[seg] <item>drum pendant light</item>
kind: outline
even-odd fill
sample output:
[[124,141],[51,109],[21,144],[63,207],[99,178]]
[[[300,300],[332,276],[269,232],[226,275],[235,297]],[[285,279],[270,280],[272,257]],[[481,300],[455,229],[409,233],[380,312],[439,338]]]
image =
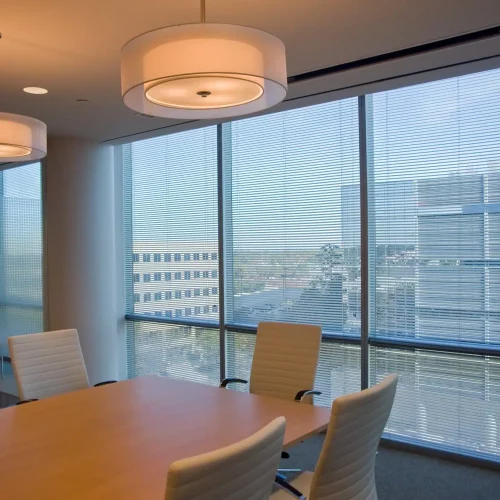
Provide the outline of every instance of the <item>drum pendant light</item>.
[[129,41],[122,49],[121,65],[122,94],[124,103],[136,112],[161,117],[179,119],[207,119],[231,117],[260,111],[275,105],[283,100],[287,91],[286,61],[284,44],[272,34],[253,28],[227,24],[205,23],[205,0],[201,0],[201,22],[162,28],[145,33]]
[[46,156],[47,150],[47,129],[45,123],[33,118],[21,115],[0,112],[0,162],[8,162],[38,160]]

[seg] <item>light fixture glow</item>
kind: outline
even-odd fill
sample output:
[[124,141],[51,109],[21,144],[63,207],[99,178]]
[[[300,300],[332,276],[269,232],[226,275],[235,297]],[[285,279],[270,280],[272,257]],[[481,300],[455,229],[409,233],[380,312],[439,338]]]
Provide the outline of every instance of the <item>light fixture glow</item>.
[[17,157],[21,157],[31,155],[32,149],[27,147],[11,145],[7,144],[0,144],[0,158]]
[[246,104],[255,100],[262,96],[264,90],[258,83],[242,79],[237,75],[222,75],[213,74],[209,75],[201,75],[194,77],[183,77],[167,79],[148,85],[145,95],[150,102],[163,106],[184,109],[204,110],[221,108]]
[[158,117],[200,119],[221,118],[247,114],[263,110],[281,102],[287,94],[287,81],[285,48],[282,42],[272,34],[248,27],[224,24],[204,23],[204,4],[202,0],[202,22],[162,28],[143,34],[129,41],[122,49],[121,67],[123,100],[126,105],[137,112]]
[[40,95],[49,93],[48,92],[48,90],[40,87],[26,87],[22,90],[27,93]]
[[34,160],[38,160],[46,156],[47,148],[47,134],[46,125],[42,122],[36,119],[30,117],[8,113],[0,113],[0,161],[8,162]]

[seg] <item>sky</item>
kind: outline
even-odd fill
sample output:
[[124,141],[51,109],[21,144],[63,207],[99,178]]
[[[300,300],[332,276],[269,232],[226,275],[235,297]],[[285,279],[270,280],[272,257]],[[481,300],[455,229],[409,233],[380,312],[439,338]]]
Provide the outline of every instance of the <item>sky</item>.
[[[0,171],[0,182],[2,182],[3,196],[4,200],[2,204],[4,249],[12,255],[22,254],[39,255],[41,259],[42,249],[42,219],[41,196],[41,166],[39,161],[31,164]],[[5,265],[12,265],[11,262]]]
[[[235,250],[314,250],[326,243],[342,244],[342,209],[350,206],[355,211],[359,205],[358,196],[342,200],[342,187],[359,185],[358,115],[357,98],[352,98],[293,110],[240,120],[224,126],[232,144],[225,144],[225,166],[232,192],[225,201],[233,209],[226,213],[227,238],[232,238]],[[500,69],[378,93],[368,97],[372,104],[373,133],[372,178],[379,183],[407,180],[419,180],[454,175],[500,171]],[[143,241],[213,241],[217,235],[216,142],[216,127],[205,128],[132,143],[134,214],[134,237]]]
[[[0,246],[2,273],[1,292],[3,296],[1,300],[40,306],[42,301],[42,254],[43,250],[42,235],[41,178],[41,169],[40,162],[0,171],[0,181],[3,186],[3,200],[0,196],[1,205],[0,214],[3,218],[1,230],[2,239]],[[41,312],[36,314],[35,323],[29,326],[30,331],[39,327]],[[26,325],[21,324],[15,331],[21,331]]]
[[41,199],[41,178],[40,163],[36,161],[35,163],[0,171],[0,175],[3,181],[3,197],[18,198]]

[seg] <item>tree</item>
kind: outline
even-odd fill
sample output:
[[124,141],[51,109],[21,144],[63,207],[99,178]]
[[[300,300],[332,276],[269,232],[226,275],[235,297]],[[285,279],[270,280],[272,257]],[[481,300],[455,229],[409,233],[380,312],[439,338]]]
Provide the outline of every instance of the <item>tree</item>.
[[343,263],[343,250],[337,245],[329,243],[322,246],[319,253],[316,256],[316,260],[319,264],[320,270],[318,278],[312,281],[310,286],[314,289],[318,288],[324,290],[330,287],[333,281],[337,282],[339,273],[339,268]]
[[[341,332],[347,319],[346,313],[343,306],[343,273],[341,267],[344,263],[343,250],[338,246],[330,243],[322,246],[314,261],[319,267],[319,272],[317,277],[311,281],[309,287],[304,290],[299,299],[293,306],[290,316],[293,320],[316,323],[320,320],[322,324],[330,330]],[[337,313],[341,310],[342,314]]]

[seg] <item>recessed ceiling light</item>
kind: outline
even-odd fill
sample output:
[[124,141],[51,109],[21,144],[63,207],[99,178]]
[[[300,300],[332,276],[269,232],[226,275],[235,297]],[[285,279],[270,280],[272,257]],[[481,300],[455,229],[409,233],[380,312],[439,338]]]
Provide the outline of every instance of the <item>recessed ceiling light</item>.
[[32,94],[37,94],[39,95],[48,93],[48,90],[40,87],[27,87],[23,89],[24,92]]

